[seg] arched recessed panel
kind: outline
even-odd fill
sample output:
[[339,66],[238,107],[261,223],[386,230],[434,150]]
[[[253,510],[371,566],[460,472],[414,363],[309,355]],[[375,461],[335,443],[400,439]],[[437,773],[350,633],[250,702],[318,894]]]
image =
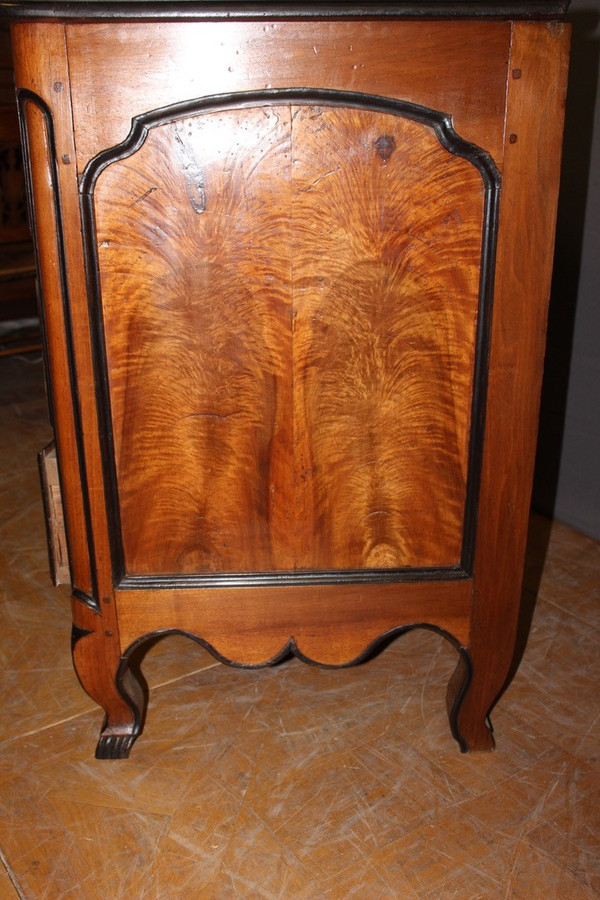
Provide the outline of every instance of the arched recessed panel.
[[473,515],[478,450],[474,441],[474,376],[483,355],[486,241],[489,237],[489,204],[476,150],[453,136],[443,115],[405,106],[404,115],[369,103],[335,104],[317,96],[289,98],[284,102],[209,105],[149,119],[122,145],[97,158],[96,169],[84,184],[93,212],[93,267],[97,270],[96,314],[105,397],[106,461],[122,572],[131,577],[198,576],[223,573],[332,572],[332,578],[367,571],[458,569],[464,561],[466,524]]

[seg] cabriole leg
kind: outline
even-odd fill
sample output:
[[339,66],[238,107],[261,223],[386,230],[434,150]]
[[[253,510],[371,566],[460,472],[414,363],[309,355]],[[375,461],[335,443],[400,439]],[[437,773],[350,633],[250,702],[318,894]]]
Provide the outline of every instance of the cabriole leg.
[[458,742],[462,752],[479,751],[490,751],[495,747],[489,716],[489,712],[495,700],[495,696],[488,697],[485,692],[485,684],[481,684],[477,677],[477,671],[467,653],[463,651],[448,686],[447,697],[448,714],[453,735]]
[[141,683],[130,669],[127,661],[120,659],[114,645],[103,636],[74,627],[72,649],[74,665],[81,684],[90,697],[104,709],[106,714],[95,755],[99,759],[122,759],[128,757],[132,746],[141,730],[145,708],[145,696]]

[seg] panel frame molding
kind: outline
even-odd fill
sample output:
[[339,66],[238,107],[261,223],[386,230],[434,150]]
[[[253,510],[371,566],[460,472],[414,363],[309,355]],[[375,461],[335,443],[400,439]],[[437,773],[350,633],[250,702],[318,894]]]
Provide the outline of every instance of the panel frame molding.
[[[16,92],[22,147],[29,219],[33,235],[37,234],[31,159],[29,125],[26,112],[28,103],[40,111],[43,120],[48,154],[49,186],[52,198],[58,266],[58,278],[64,327],[66,358],[70,393],[73,399],[72,408],[78,470],[80,482],[88,553],[90,561],[95,560],[94,533],[90,503],[82,424],[80,414],[80,396],[75,359],[75,349],[65,246],[64,219],[62,208],[58,162],[53,112],[45,100],[34,91],[27,88],[18,88]],[[51,358],[46,311],[42,299],[45,295],[43,268],[41,264],[38,240],[34,238],[33,242],[40,299],[38,305],[42,329],[44,359],[46,363],[45,382],[51,423],[55,431],[59,477],[62,486],[60,440],[59,431],[54,425],[56,416],[53,386],[48,370]],[[92,564],[90,572],[91,582],[91,594],[74,586],[73,596],[96,613],[100,612],[97,568]],[[72,544],[68,511],[65,507],[64,512],[65,533],[72,583],[74,583]]]
[[[473,570],[485,425],[486,398],[501,180],[500,172],[490,154],[476,145],[461,138],[454,129],[450,114],[403,100],[358,92],[313,88],[277,88],[224,94],[209,95],[145,112],[133,118],[129,134],[122,142],[101,151],[89,161],[79,179],[79,189],[85,263],[88,283],[88,301],[96,382],[96,397],[114,586],[120,590],[158,590],[309,585],[461,580],[471,578]],[[278,570],[270,572],[225,572],[180,575],[170,574],[135,575],[126,573],[119,507],[118,486],[113,436],[107,359],[102,310],[102,299],[95,219],[95,189],[101,173],[112,164],[133,156],[144,144],[152,129],[199,115],[225,111],[291,104],[351,108],[404,118],[431,128],[444,149],[474,166],[483,181],[483,203],[480,268],[467,472],[460,565],[454,566],[386,568]]]

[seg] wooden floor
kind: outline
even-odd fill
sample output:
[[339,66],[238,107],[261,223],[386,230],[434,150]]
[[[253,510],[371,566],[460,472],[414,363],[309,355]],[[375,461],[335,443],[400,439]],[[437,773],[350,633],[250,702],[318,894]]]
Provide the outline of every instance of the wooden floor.
[[2,684],[0,719],[0,898],[135,900],[262,898],[348,898],[566,900],[600,897],[600,703],[598,638],[600,634],[600,545],[559,524],[533,517],[524,610],[534,616],[520,670],[492,716],[498,748],[493,754],[461,755],[449,732],[444,707],[445,685],[455,665],[455,651],[440,636],[421,630],[402,636],[370,662],[350,670],[319,670],[293,660],[268,670],[242,671],[224,667],[193,642],[174,636],[152,647],[142,667],[151,690],[146,729],[128,761],[95,761],[92,755],[103,715],[81,690],[71,669],[68,590],[50,586],[34,454],[49,440],[39,362],[0,358],[0,661]]

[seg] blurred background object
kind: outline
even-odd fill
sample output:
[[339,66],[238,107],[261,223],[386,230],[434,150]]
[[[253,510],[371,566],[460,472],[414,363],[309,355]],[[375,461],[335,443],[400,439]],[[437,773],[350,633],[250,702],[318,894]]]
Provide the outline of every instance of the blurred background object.
[[34,254],[28,222],[26,196],[17,112],[15,100],[9,29],[7,23],[0,25],[0,356],[41,350],[36,294]]
[[600,38],[600,5],[598,0],[572,0],[568,19],[572,24],[572,46],[566,114],[553,286],[550,312],[533,504],[539,512],[563,522],[596,539],[600,539],[600,93],[598,89]]

